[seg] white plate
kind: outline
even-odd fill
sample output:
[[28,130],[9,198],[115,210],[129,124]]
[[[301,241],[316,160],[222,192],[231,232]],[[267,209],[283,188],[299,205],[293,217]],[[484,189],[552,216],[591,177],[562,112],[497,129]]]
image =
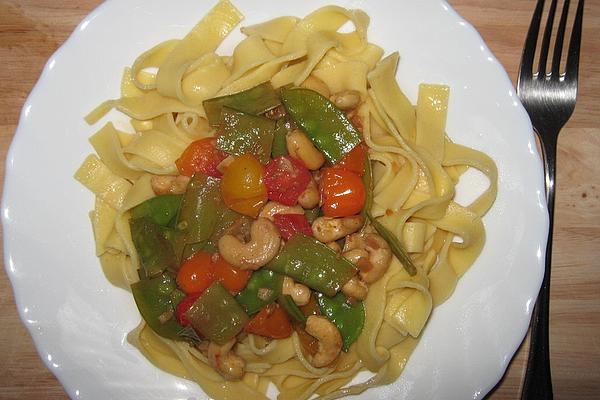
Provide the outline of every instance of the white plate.
[[[183,36],[204,14],[214,1],[115,0],[104,3],[81,23],[66,43],[51,57],[23,109],[21,119],[8,156],[2,212],[5,247],[5,265],[13,285],[19,311],[36,344],[41,357],[73,398],[98,399],[126,399],[207,398],[196,385],[156,369],[125,340],[126,334],[138,323],[139,317],[131,295],[108,284],[94,255],[92,232],[86,213],[93,207],[93,196],[71,177],[86,155],[93,151],[86,139],[98,128],[87,126],[81,118],[104,99],[118,97],[122,67],[131,64],[137,55],[162,40]],[[485,249],[475,264],[460,281],[453,296],[434,313],[403,375],[395,384],[368,392],[360,397],[450,399],[481,398],[499,381],[526,331],[541,278],[548,222],[543,193],[542,169],[528,119],[504,70],[472,27],[462,19],[442,0],[388,1],[336,1],[343,6],[365,9],[371,17],[370,40],[383,46],[387,53],[398,49],[402,57],[398,74],[399,83],[414,103],[419,82],[447,83],[452,89],[447,129],[453,140],[486,152],[496,161],[500,173],[498,199],[484,220],[488,235]],[[329,1],[236,1],[246,17],[245,25],[279,15],[304,15]],[[486,184],[473,173],[460,188],[461,199],[471,197]],[[225,41],[223,49],[229,52],[242,35],[237,32]]]

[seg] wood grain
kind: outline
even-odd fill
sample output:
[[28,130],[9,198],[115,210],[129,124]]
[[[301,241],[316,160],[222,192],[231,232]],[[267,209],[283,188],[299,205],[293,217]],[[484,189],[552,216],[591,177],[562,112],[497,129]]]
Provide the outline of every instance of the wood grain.
[[[551,305],[551,355],[555,397],[559,399],[600,399],[600,129],[597,124],[600,119],[600,2],[588,0],[585,12],[578,101],[576,111],[561,135],[559,143]],[[24,100],[36,81],[47,59],[66,39],[80,20],[99,4],[99,0],[0,0],[0,124],[0,156],[4,159],[16,127]],[[44,366],[18,316],[11,287],[2,267],[0,273],[0,399],[42,398],[52,400],[68,398],[60,384]],[[515,82],[522,46],[534,5],[534,1],[518,0],[493,1],[489,0],[450,0],[451,5],[475,26]],[[526,340],[513,359],[503,379],[488,397],[493,400],[518,398],[528,347]],[[4,178],[4,163],[0,163],[0,177]]]

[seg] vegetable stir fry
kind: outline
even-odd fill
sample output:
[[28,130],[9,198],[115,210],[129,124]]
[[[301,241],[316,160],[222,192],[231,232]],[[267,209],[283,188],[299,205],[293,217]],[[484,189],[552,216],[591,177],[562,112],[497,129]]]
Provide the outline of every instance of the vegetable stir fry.
[[411,275],[415,269],[398,240],[376,221],[371,221],[372,179],[367,146],[362,142],[361,125],[354,112],[361,102],[360,93],[346,92],[327,97],[307,88],[287,87],[277,90],[265,83],[246,91],[205,101],[204,106],[215,137],[194,141],[175,163],[180,174],[176,177],[156,176],[151,181],[156,196],[131,210],[130,229],[140,262],[140,281],[131,286],[137,305],[148,326],[162,337],[190,342],[205,351],[212,364],[222,376],[231,380],[242,379],[245,362],[231,351],[240,335],[255,334],[268,340],[283,339],[296,333],[310,362],[316,367],[329,366],[359,338],[366,317],[363,302],[371,285],[384,275],[394,253]]

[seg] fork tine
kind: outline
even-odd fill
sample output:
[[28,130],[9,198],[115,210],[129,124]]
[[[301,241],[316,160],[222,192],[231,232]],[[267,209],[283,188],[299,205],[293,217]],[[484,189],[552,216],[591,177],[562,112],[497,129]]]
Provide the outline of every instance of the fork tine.
[[546,73],[546,67],[550,42],[555,14],[557,6],[557,0],[552,0],[549,11],[547,19],[541,46],[540,53],[539,63],[538,68],[538,78],[543,77]]
[[[544,5],[544,0],[538,0],[527,35],[522,55],[518,79],[519,82],[523,82],[531,78],[533,74],[533,63],[538,36],[542,13]],[[516,89],[519,89],[519,83]]]
[[571,35],[566,66],[565,79],[576,82],[578,78],[578,70],[580,51],[582,27],[582,22],[584,7],[584,0],[579,0],[576,15],[573,26],[573,30]]
[[556,37],[556,41],[555,46],[553,52],[553,57],[551,71],[551,78],[558,80],[560,77],[560,64],[565,33],[567,19],[569,10],[570,0],[565,0],[564,2],[558,29]]

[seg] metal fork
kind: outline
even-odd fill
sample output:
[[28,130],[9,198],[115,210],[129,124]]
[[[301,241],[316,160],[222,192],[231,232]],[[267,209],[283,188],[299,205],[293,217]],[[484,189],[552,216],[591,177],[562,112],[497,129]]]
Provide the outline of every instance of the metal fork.
[[553,0],[549,6],[548,15],[539,53],[538,72],[534,68],[534,59],[545,0],[538,0],[528,32],[522,56],[517,85],[517,93],[530,117],[541,144],[544,159],[546,192],[549,215],[549,230],[545,261],[545,274],[532,318],[530,348],[526,373],[522,391],[521,399],[553,399],[549,353],[549,300],[553,221],[554,211],[557,140],[560,131],[574,111],[576,101],[584,0],[579,0],[571,34],[565,70],[561,72],[561,56],[562,52],[570,0],[564,1],[555,41],[551,66],[548,72],[547,65],[553,24],[558,2]]

